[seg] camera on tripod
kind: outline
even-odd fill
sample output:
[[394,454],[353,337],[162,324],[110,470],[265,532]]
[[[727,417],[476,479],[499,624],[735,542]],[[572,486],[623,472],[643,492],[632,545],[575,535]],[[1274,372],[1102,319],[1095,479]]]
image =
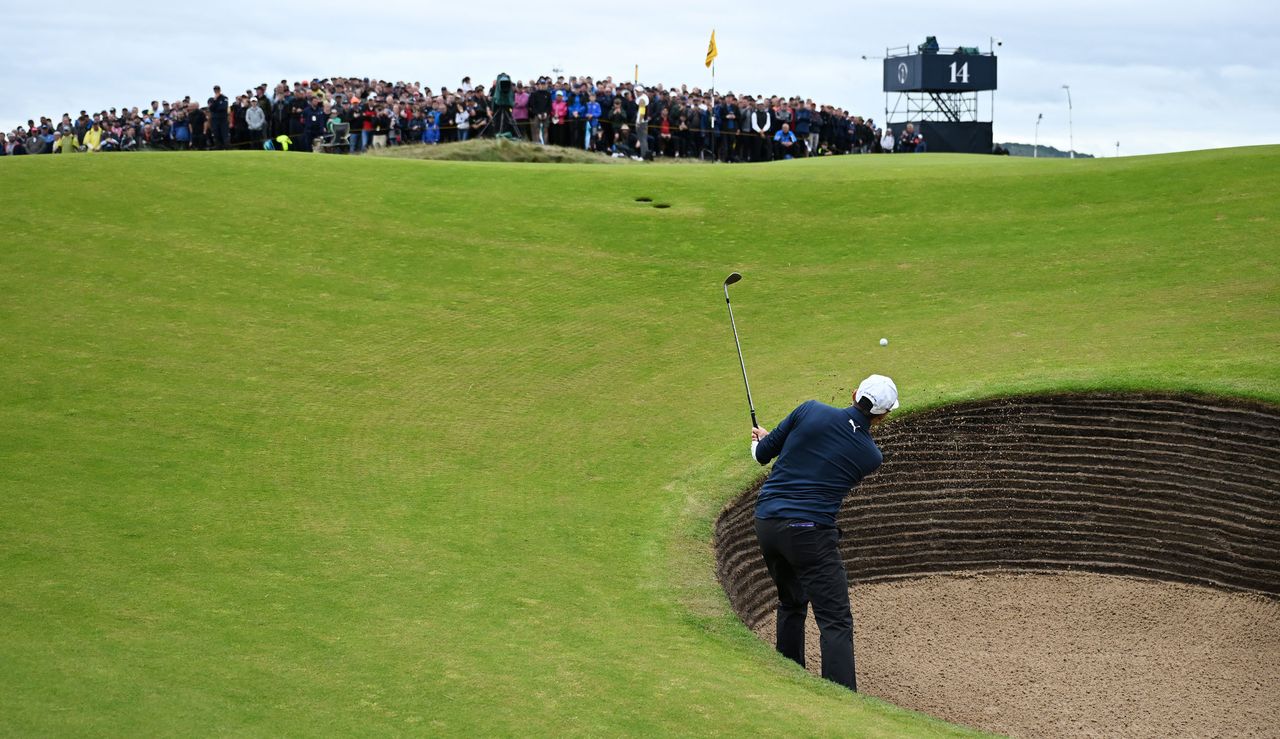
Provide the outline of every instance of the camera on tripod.
[[497,76],[493,85],[492,98],[494,113],[490,120],[480,134],[482,137],[491,135],[497,138],[523,140],[524,137],[514,119],[512,109],[515,103],[515,89],[510,77],[506,73],[502,73]]
[[494,87],[493,100],[495,107],[504,107],[509,108],[513,107],[515,102],[514,98],[515,94],[514,86],[509,75],[502,73],[497,76]]

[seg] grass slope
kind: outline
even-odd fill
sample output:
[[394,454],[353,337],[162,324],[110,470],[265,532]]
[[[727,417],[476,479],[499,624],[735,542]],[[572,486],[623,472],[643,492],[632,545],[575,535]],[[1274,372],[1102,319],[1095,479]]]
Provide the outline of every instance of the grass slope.
[[[719,281],[738,268],[735,306],[761,421],[769,425],[806,397],[839,402],[867,371],[893,374],[907,409],[976,396],[1064,387],[1188,388],[1280,400],[1279,181],[1280,147],[1111,160],[1056,161],[985,157],[859,157],[734,167],[561,167],[249,153],[21,158],[0,162],[0,372],[0,696],[0,732],[19,734],[291,733],[611,734],[615,733],[941,735],[956,729],[810,679],[734,621],[712,575],[708,526],[719,505],[760,472],[746,461],[746,412]],[[633,201],[639,195],[673,204],[664,211]]]
[[615,164],[630,163],[629,159],[616,158],[576,148],[536,144],[523,141],[512,141],[504,139],[474,139],[463,142],[435,145],[409,145],[369,150],[366,155],[375,157],[424,160],[541,163],[604,164]]

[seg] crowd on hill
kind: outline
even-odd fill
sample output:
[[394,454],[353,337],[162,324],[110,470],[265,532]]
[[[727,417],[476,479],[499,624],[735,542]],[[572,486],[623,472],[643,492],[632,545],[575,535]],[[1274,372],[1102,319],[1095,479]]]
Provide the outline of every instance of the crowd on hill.
[[517,80],[499,94],[503,106],[495,105],[495,86],[472,85],[468,76],[457,88],[433,90],[420,84],[353,78],[319,79],[259,86],[231,98],[216,85],[204,103],[189,96],[173,101],[152,100],[148,108],[128,107],[29,121],[4,137],[3,155],[127,151],[144,149],[183,150],[262,148],[292,151],[336,151],[350,153],[410,143],[434,144],[516,133],[525,140],[591,150],[623,158],[688,157],[726,161],[755,161],[836,154],[924,151],[924,140],[909,128],[899,136],[841,108],[798,97],[724,94],[685,85],[669,88],[603,79],[542,76],[527,84]]

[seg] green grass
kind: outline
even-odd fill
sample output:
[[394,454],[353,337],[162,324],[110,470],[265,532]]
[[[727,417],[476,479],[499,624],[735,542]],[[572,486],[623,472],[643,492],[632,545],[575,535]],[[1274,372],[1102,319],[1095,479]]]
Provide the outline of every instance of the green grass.
[[[838,401],[870,370],[895,376],[906,410],[964,398],[1056,388],[1173,388],[1280,400],[1279,146],[1137,158],[1063,161],[933,155],[860,157],[727,167],[578,167],[262,154],[34,157],[0,160],[0,551],[0,734],[516,734],[935,735],[958,729],[816,681],[777,656],[733,618],[713,576],[709,528],[718,508],[760,471],[746,461],[747,411],[719,283],[736,268],[735,308],[761,420],[769,426],[804,398]],[[640,195],[673,205],[664,211],[634,201]]]

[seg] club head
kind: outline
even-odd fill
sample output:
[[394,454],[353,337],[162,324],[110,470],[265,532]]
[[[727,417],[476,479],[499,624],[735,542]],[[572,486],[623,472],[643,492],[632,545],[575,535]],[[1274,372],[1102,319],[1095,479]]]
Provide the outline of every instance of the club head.
[[733,272],[724,279],[724,285],[727,286],[736,283],[742,279],[742,275],[737,272]]

